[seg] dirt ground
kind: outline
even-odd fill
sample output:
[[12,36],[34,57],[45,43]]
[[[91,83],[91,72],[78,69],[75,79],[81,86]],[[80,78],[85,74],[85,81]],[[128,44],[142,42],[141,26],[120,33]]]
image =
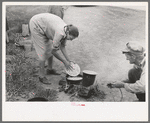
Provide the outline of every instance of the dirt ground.
[[[105,98],[101,99],[96,98],[91,101],[95,102],[98,101],[111,102],[116,101],[120,101],[121,97],[120,89],[109,89],[106,85],[111,82],[123,80],[127,78],[128,70],[132,67],[121,52],[124,48],[126,43],[130,41],[136,41],[141,43],[145,46],[145,22],[146,12],[141,10],[136,10],[125,8],[116,7],[108,6],[86,7],[76,7],[70,6],[65,12],[64,21],[68,24],[72,24],[78,27],[79,31],[79,37],[71,42],[72,41],[68,41],[66,49],[67,49],[70,59],[74,60],[79,65],[81,69],[81,74],[83,70],[91,70],[97,72],[96,80],[98,84],[101,91],[105,93]],[[48,75],[48,78],[52,85],[46,85],[39,83],[37,84],[45,89],[53,89],[58,91],[58,96],[57,101],[66,101],[64,102],[73,101],[90,101],[92,100],[87,100],[83,98],[70,98],[70,95],[63,92],[59,92],[58,88],[59,86],[58,82],[63,77],[59,76]],[[125,91],[125,89],[122,89],[123,95],[123,102],[137,101],[137,99],[135,95]],[[63,64],[54,57],[54,68],[60,72],[62,72],[64,68]],[[34,57],[38,59],[38,58],[34,50],[30,53],[30,57]],[[14,9],[14,11],[18,11],[18,9]],[[26,101],[21,99],[20,99],[20,101]]]

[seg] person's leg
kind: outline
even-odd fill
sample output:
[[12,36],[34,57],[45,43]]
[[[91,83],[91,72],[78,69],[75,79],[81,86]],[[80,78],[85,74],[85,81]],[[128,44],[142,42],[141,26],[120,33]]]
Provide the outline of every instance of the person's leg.
[[137,69],[133,68],[129,70],[128,75],[129,82],[127,83],[135,83],[138,79],[139,81],[142,71],[141,69]]
[[141,70],[140,70],[133,68],[129,70],[128,75],[128,79],[122,81],[125,83],[135,83],[138,79],[139,81],[140,73],[141,75]]
[[57,73],[53,68],[52,70],[53,66],[53,56],[52,56],[48,58],[48,65],[47,74],[60,75],[60,73]]
[[45,61],[41,60],[39,61],[40,63],[39,64],[40,68],[39,73],[39,78],[40,82],[44,83],[45,84],[51,84],[46,77],[45,74],[44,65],[45,67]]
[[34,46],[36,52],[39,58],[39,69],[40,67],[39,72],[39,81],[45,84],[51,84],[46,77],[45,74],[44,68],[46,59],[44,52],[45,52],[45,42],[47,41],[45,37],[39,34],[38,33],[35,28],[37,28],[35,24],[35,22],[34,24],[32,19],[31,19],[29,24],[30,24],[31,40]]
[[145,101],[145,93],[140,93],[142,94],[136,94],[136,95],[140,102],[141,101]]
[[[135,83],[138,79],[139,81],[142,71],[141,69],[136,69],[135,68],[131,69],[128,73],[128,77],[129,79],[128,83]],[[145,101],[145,93],[140,93],[142,94],[136,94],[136,95],[140,102],[141,101]]]
[[48,58],[48,69],[51,70],[52,70],[53,62],[53,56],[52,56]]
[[39,75],[40,77],[44,77],[45,76],[45,72],[44,68],[45,64],[45,61],[41,60],[39,60],[39,67],[40,65]]

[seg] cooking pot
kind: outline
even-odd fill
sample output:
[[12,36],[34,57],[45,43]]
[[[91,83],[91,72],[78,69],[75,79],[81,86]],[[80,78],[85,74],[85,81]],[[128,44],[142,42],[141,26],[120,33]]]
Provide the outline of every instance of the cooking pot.
[[86,87],[90,86],[91,84],[92,86],[95,80],[95,78],[97,74],[96,72],[88,70],[84,70],[83,73],[83,78],[82,85]]
[[82,79],[82,76],[77,76],[75,77],[70,76],[66,77],[67,81],[68,84],[72,84],[79,85],[82,81],[83,77]]

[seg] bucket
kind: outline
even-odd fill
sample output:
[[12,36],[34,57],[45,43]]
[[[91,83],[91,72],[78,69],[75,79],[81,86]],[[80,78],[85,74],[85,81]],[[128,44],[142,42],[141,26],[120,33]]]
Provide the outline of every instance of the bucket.
[[82,85],[86,87],[91,86],[89,85],[93,85],[94,82],[97,74],[96,72],[87,70],[84,70],[83,73],[83,78]]

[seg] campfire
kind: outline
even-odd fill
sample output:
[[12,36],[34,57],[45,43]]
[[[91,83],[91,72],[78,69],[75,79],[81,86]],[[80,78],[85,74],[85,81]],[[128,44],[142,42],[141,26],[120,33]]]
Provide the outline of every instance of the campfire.
[[73,70],[72,71],[65,69],[66,72],[64,73],[65,75],[63,76],[63,80],[60,80],[59,83],[60,87],[59,88],[59,92],[60,92],[64,91],[65,93],[70,95],[70,97],[80,97],[88,99],[89,98],[93,95],[95,96],[96,95],[102,95],[102,98],[100,99],[103,99],[105,95],[103,92],[98,89],[98,85],[96,85],[95,80],[97,73],[93,71],[88,70],[84,70],[82,73],[84,74],[80,74],[80,67],[76,64],[72,62],[71,65],[73,68]]
[[86,71],[88,70],[84,71],[83,70],[83,75],[80,74],[76,76],[71,76],[67,74],[66,75],[64,80],[62,82],[62,79],[59,83],[60,86],[59,89],[60,92],[64,91],[65,93],[70,94],[70,97],[77,96],[79,96],[85,98],[90,98],[92,94],[93,95],[94,95],[98,93],[98,90],[96,84],[94,84],[96,75],[96,72],[90,71]]

